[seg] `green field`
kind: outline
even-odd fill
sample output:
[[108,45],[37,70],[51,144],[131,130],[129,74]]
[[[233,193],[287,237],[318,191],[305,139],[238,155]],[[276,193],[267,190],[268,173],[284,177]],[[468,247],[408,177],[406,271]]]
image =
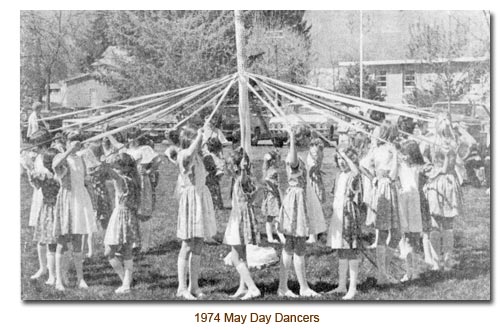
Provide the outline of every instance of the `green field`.
[[[21,299],[26,300],[174,300],[177,286],[177,254],[181,243],[175,238],[177,206],[173,193],[177,175],[175,167],[165,161],[161,168],[160,184],[157,191],[158,197],[157,207],[152,222],[153,241],[151,250],[137,257],[134,278],[134,288],[130,294],[116,295],[113,291],[120,285],[119,279],[103,256],[103,231],[96,235],[96,256],[84,262],[85,278],[90,288],[84,291],[69,286],[64,293],[44,284],[45,280],[31,281],[30,277],[38,268],[36,245],[32,240],[32,229],[28,227],[28,221],[32,190],[24,175],[20,178],[21,190]],[[375,284],[373,266],[364,258],[361,269],[357,300],[489,300],[491,263],[490,252],[490,197],[485,194],[485,189],[464,187],[465,215],[455,222],[455,241],[457,265],[451,272],[425,272],[421,279],[408,283],[379,288]],[[234,268],[225,266],[222,259],[231,250],[226,245],[205,245],[203,252],[200,285],[209,300],[228,300],[230,295],[236,291],[240,279]],[[322,243],[307,246],[307,276],[312,288],[319,292],[329,291],[337,285],[338,257]],[[278,283],[278,264],[258,270],[252,270],[253,277],[263,294],[260,300],[282,300],[276,294]],[[330,191],[335,171],[332,155],[334,149],[326,149],[323,169],[326,173],[325,181],[327,192]],[[270,148],[261,146],[255,149],[254,173],[260,179],[263,154]],[[229,209],[218,213],[218,231],[217,240],[221,242],[229,214]],[[222,183],[224,204],[229,207],[229,181],[226,177]],[[292,290],[298,293],[298,284],[293,274],[289,283]],[[313,300],[339,300],[340,296],[323,295]],[[284,168],[281,174],[283,192],[286,185]],[[403,264],[397,259],[393,268],[397,271]],[[282,149],[282,158],[286,157],[286,149]],[[158,151],[164,150],[164,146],[158,145]],[[280,254],[280,246],[274,245]],[[260,204],[257,199],[257,214]],[[327,204],[331,205],[331,195]]]

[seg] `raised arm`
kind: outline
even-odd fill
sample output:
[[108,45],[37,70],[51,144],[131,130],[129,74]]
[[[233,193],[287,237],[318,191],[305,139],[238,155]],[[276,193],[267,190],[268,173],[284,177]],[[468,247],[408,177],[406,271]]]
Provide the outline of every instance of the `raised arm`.
[[197,137],[195,139],[191,144],[186,153],[188,157],[192,157],[193,155],[199,151],[203,138],[203,128],[200,128],[198,131]]
[[81,143],[79,142],[77,142],[70,148],[62,154],[62,156],[57,158],[53,163],[53,169],[57,171],[61,165],[62,165],[69,155],[81,149]]
[[296,147],[295,135],[295,131],[292,126],[289,131],[290,147],[290,149],[286,160],[290,167],[295,168],[298,166],[298,159]]

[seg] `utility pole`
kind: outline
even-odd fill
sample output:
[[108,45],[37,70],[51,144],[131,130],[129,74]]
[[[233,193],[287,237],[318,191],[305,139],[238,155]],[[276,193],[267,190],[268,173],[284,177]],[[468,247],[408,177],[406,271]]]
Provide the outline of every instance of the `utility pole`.
[[237,61],[237,66],[239,78],[239,113],[240,121],[241,141],[241,145],[248,155],[251,156],[251,122],[248,95],[248,79],[246,75],[245,64],[244,39],[243,37],[244,33],[244,28],[241,11],[236,10],[234,11],[235,17],[235,31],[236,39]]
[[360,78],[359,76],[360,82],[360,89],[359,87],[360,93],[360,98],[363,98],[363,12],[364,11],[360,10],[359,15],[360,22],[359,23],[360,34],[359,35],[359,47],[360,67]]

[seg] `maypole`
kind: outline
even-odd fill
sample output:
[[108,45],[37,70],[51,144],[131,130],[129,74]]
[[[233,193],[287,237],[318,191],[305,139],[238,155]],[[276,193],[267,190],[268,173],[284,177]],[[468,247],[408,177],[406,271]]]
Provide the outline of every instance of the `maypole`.
[[248,86],[247,88],[248,79],[246,75],[245,66],[244,37],[244,28],[241,11],[235,9],[235,31],[236,39],[237,61],[237,65],[239,80],[239,112],[241,136],[241,145],[248,154],[251,155],[251,141],[250,116],[248,94]]

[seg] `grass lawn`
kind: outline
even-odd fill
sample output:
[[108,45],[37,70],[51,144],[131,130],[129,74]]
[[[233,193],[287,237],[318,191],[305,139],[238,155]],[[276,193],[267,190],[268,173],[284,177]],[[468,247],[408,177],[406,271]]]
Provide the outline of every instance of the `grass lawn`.
[[[62,293],[44,284],[45,280],[31,281],[30,277],[38,268],[36,245],[32,240],[32,229],[28,227],[28,221],[32,190],[25,175],[20,177],[21,191],[21,299],[26,300],[174,300],[177,286],[177,256],[181,243],[175,238],[177,206],[173,193],[178,172],[173,165],[165,161],[161,168],[161,179],[157,192],[158,200],[152,223],[153,231],[152,248],[137,258],[134,272],[135,286],[130,294],[117,295],[113,292],[121,283],[103,255],[103,231],[96,235],[96,256],[84,263],[85,278],[90,288],[83,291],[70,286]],[[465,215],[455,222],[455,236],[456,258],[460,263],[450,272],[425,272],[421,279],[409,283],[378,288],[373,278],[376,272],[367,260],[363,258],[356,300],[489,300],[491,263],[490,252],[490,197],[485,194],[485,190],[466,187],[464,191],[465,203]],[[200,285],[209,300],[227,300],[229,295],[236,291],[239,281],[236,270],[232,267],[225,266],[222,259],[231,248],[221,245],[205,245],[203,252]],[[313,289],[319,292],[329,291],[337,285],[338,256],[321,242],[307,247],[306,259],[308,280]],[[277,296],[279,264],[252,271],[252,275],[263,294],[260,300],[287,300]],[[331,149],[326,149],[323,169],[326,173],[325,182],[327,191],[330,190],[335,171]],[[263,155],[270,147],[261,146],[254,149],[254,172],[260,180]],[[218,231],[217,240],[221,242],[229,214],[229,210],[218,212]],[[230,180],[224,178],[222,186],[225,205],[230,207],[229,192]],[[298,293],[298,282],[292,273],[289,284],[291,289]],[[313,300],[340,300],[339,296],[323,295]],[[401,272],[402,262],[396,259],[393,269]],[[284,167],[281,175],[283,192],[286,186]],[[259,215],[260,200],[256,201],[256,211]],[[282,149],[282,159],[286,157],[287,149]],[[281,250],[280,245],[274,245],[279,255]],[[158,144],[158,152],[166,148]],[[332,203],[330,195],[327,206]],[[260,230],[264,232],[263,222]]]

